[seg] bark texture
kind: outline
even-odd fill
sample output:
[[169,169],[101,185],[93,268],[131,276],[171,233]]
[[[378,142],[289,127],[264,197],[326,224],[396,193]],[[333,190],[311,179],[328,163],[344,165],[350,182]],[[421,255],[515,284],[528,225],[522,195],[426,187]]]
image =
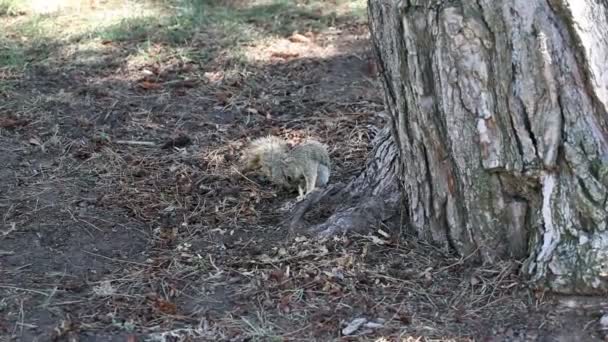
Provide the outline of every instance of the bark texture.
[[595,294],[608,292],[608,240],[607,221],[608,173],[607,136],[608,74],[605,70],[608,51],[608,2],[593,0],[433,1],[427,0],[369,0],[370,28],[382,72],[393,142],[398,152],[399,168],[396,173],[405,198],[406,223],[422,237],[455,249],[462,255],[475,255],[485,263],[513,257],[526,257],[525,270],[539,286],[561,293]]

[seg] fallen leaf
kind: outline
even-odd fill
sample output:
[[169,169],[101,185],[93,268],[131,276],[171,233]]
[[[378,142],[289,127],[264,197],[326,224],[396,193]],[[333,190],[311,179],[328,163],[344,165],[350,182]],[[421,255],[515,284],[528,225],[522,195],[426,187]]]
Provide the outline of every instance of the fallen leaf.
[[81,160],[85,160],[90,158],[91,157],[91,153],[88,151],[81,149],[82,150],[78,150],[73,153],[74,158],[80,159]]
[[316,38],[316,34],[311,31],[309,31],[304,34],[304,36],[305,36],[310,39],[314,40]]
[[277,282],[281,282],[284,278],[284,273],[280,270],[275,270],[269,273],[269,280],[273,280]]
[[38,146],[42,146],[42,145],[41,141],[37,138],[33,137],[32,139],[31,137],[28,141],[30,144]]
[[359,329],[362,325],[368,321],[366,318],[358,318],[353,320],[343,329],[342,330],[342,335],[347,336],[351,335]]
[[290,312],[290,305],[289,307],[291,295],[287,295],[283,297],[282,297],[278,305],[278,307],[281,312],[288,313]]
[[374,329],[378,329],[382,327],[383,325],[382,323],[369,321],[370,322],[365,323],[364,327],[365,326],[367,328]]
[[599,322],[602,330],[608,330],[608,314],[604,314],[601,318]]
[[412,318],[410,314],[403,312],[399,311],[397,316],[399,321],[405,325],[408,325],[412,323]]
[[370,59],[367,60],[366,67],[366,72],[368,75],[369,76],[377,76],[378,74],[378,65],[375,60],[374,60],[370,58]]
[[161,88],[161,85],[157,83],[148,81],[144,81],[139,84],[139,86],[142,88],[148,90],[158,89]]
[[297,53],[291,53],[279,52],[275,52],[271,54],[271,57],[284,59],[288,59],[297,57],[300,55]]
[[390,238],[390,234],[381,229],[379,229],[378,228],[377,233],[381,235],[385,238]]
[[154,304],[157,309],[163,313],[172,315],[177,313],[177,307],[175,304],[165,300],[161,299],[156,299]]
[[[224,92],[218,92],[214,94],[217,99],[219,102],[219,103],[224,105],[227,104],[229,100],[232,96],[232,94],[228,92],[222,91]],[[221,106],[220,109],[222,108]]]
[[182,148],[187,146],[191,144],[192,140],[187,136],[185,135],[181,135],[177,137],[172,139],[171,139],[165,143],[162,147],[162,149],[166,149],[174,147]]
[[294,33],[287,39],[290,41],[296,43],[306,43],[310,41],[310,38],[298,33]]
[[383,245],[387,243],[383,240],[373,235],[370,235],[370,240],[374,243],[378,245]]
[[173,81],[168,84],[170,86],[173,88],[194,88],[197,84],[198,83],[194,80],[186,79],[187,80],[183,80]]
[[207,81],[214,83],[222,80],[224,76],[223,72],[206,72],[202,75],[207,79]]
[[28,123],[24,120],[21,120],[8,117],[2,117],[4,118],[0,118],[0,128],[12,129],[19,126],[23,126]]

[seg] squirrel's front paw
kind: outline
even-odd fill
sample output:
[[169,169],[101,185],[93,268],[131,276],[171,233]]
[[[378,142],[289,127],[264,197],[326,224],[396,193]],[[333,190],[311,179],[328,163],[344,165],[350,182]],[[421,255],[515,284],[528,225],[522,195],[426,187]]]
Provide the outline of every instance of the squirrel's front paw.
[[285,203],[279,208],[280,213],[281,212],[286,213],[292,212],[291,211],[294,207],[295,206],[295,202],[289,201]]
[[300,202],[306,198],[306,195],[299,195],[298,197],[297,195],[296,202]]

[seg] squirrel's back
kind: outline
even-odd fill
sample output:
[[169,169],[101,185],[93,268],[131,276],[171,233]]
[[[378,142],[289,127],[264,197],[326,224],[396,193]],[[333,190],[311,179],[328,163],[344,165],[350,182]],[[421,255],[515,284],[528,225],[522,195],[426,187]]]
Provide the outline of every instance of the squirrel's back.
[[310,139],[303,142],[295,147],[289,152],[287,172],[293,179],[299,179],[299,176],[308,175],[306,178],[310,178],[310,173],[311,171],[315,173],[317,177],[313,177],[316,187],[323,187],[328,183],[331,170],[330,159],[329,154],[325,145],[315,140]]
[[288,142],[276,136],[267,136],[265,137],[258,138],[252,141],[244,153],[242,158],[243,168],[246,170],[253,170],[272,165],[285,156],[289,148]]
[[307,160],[312,159],[329,168],[330,166],[330,160],[326,145],[323,144],[316,140],[309,139],[296,146],[291,150],[290,155],[294,157],[297,160]]
[[330,160],[326,145],[312,139],[308,139],[292,148],[286,141],[278,137],[272,136],[267,136],[253,140],[243,154],[242,159],[244,171],[254,170],[258,170],[267,177],[274,183],[281,185],[287,188],[293,188],[300,185],[302,179],[312,180],[319,187],[326,185],[328,181],[330,173]]

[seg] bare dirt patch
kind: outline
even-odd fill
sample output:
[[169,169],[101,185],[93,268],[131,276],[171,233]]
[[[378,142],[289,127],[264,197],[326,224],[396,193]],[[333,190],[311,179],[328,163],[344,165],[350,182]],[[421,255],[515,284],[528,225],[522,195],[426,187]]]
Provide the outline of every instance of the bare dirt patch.
[[[29,31],[18,30],[2,38],[12,49],[10,63],[0,69],[0,217],[0,339],[23,341],[135,341],[140,340],[257,341],[401,340],[486,340],[491,341],[592,340],[597,318],[588,312],[555,311],[551,300],[528,293],[517,275],[517,263],[507,263],[491,268],[465,266],[466,261],[419,242],[413,237],[376,226],[368,236],[346,236],[325,240],[289,235],[279,224],[295,195],[279,192],[257,176],[240,174],[233,167],[248,140],[271,132],[295,141],[311,135],[330,145],[334,168],[331,180],[346,182],[360,171],[376,128],[381,124],[382,96],[371,54],[366,25],[350,18],[327,14],[322,7],[308,11],[281,3],[261,8],[235,3],[225,7],[236,11],[248,28],[267,33],[265,39],[243,41],[238,54],[225,45],[230,30],[211,20],[187,33],[177,26],[164,33],[154,21],[126,20],[67,38],[27,44]],[[0,19],[12,23],[19,21],[34,25],[24,17]],[[274,25],[282,18],[293,18],[285,26]],[[270,11],[289,17],[262,16]],[[90,9],[101,16],[106,7]],[[302,28],[295,35],[291,24]],[[24,55],[32,60],[20,65]]]

